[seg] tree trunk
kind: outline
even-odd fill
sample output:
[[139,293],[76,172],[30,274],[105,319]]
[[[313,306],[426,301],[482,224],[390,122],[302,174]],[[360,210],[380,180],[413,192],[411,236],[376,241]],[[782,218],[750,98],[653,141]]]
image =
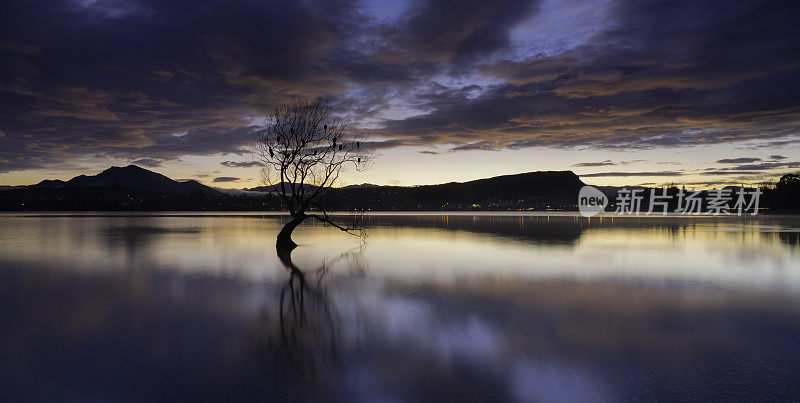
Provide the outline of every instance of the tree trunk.
[[279,233],[277,237],[276,246],[279,250],[291,250],[299,246],[291,239],[291,235],[294,229],[302,223],[307,217],[306,215],[302,214],[292,218],[292,220],[286,223]]

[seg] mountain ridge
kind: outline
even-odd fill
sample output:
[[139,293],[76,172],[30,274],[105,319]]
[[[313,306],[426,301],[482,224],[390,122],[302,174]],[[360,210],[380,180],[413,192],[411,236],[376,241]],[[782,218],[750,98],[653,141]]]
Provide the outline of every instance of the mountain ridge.
[[[79,175],[67,181],[55,180],[44,180],[34,185],[16,186],[0,186],[0,211],[285,211],[282,198],[272,192],[265,192],[223,189],[217,190],[193,180],[178,182],[158,173],[133,165],[125,167],[112,167],[94,175]],[[375,185],[366,184],[333,188],[326,192],[322,204],[332,211],[370,210],[375,211],[510,211],[517,210],[554,211],[577,211],[577,197],[584,183],[573,171],[537,171],[478,179],[470,181],[417,186]],[[800,182],[795,175],[785,175],[774,188],[763,188],[764,195],[761,205],[769,211],[797,211],[797,201],[800,197]],[[614,202],[616,187],[599,187]],[[645,190],[643,205],[647,204],[649,192]],[[673,197],[679,189],[674,187],[669,189]]]
[[[453,181],[435,184],[415,185],[406,186],[398,185],[380,185],[368,183],[348,185],[331,188],[332,190],[396,188],[411,189],[415,189],[437,187],[456,187],[459,185],[465,185],[483,187],[488,184],[502,181],[504,185],[509,186],[525,185],[521,179],[534,180],[549,176],[559,180],[565,180],[557,186],[562,186],[570,183],[584,185],[579,176],[568,170],[564,171],[535,171],[513,174],[509,174],[471,180],[461,182]],[[258,186],[250,188],[244,188],[241,190],[250,191],[272,191],[272,186]],[[315,186],[306,184],[305,187],[313,189]],[[559,182],[554,181],[554,184]],[[571,188],[568,190],[575,190]]]
[[[272,192],[258,192],[266,187],[231,191],[223,189],[217,190],[195,181],[178,182],[158,173],[133,165],[125,167],[112,167],[94,175],[79,175],[67,181],[55,180],[44,180],[34,185],[20,186],[0,191],[0,210],[113,210],[265,210],[282,211],[282,199]],[[570,171],[539,171],[485,178],[470,181],[416,186],[404,186],[363,184],[333,188],[326,192],[325,204],[332,210],[351,210],[358,209],[378,211],[447,210],[502,210],[569,209],[573,207],[578,193],[583,183],[577,175]]]
[[67,181],[55,180],[44,180],[28,187],[51,188],[80,187],[93,188],[118,186],[134,190],[147,191],[159,193],[186,195],[197,191],[217,195],[218,191],[195,180],[181,181],[176,181],[162,174],[131,164],[125,167],[112,166],[96,175],[79,175]]

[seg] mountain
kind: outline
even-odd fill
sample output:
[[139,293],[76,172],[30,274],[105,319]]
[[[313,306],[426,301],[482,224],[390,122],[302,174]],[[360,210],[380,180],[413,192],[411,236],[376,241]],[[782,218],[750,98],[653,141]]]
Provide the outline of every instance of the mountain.
[[576,197],[577,193],[584,184],[577,175],[570,171],[541,171],[501,176],[464,182],[454,182],[438,185],[430,185],[413,187],[414,192],[419,193],[430,191],[448,196],[459,195],[467,197],[477,195],[490,195],[501,198],[516,197],[534,197],[567,195]]
[[[34,185],[17,187],[0,191],[0,210],[258,210],[282,210],[280,197],[262,187],[233,191],[219,191],[195,181],[178,182],[160,174],[131,165],[126,167],[112,167],[96,175],[81,175],[67,181],[46,180]],[[456,210],[531,210],[574,209],[578,193],[583,184],[578,176],[569,171],[549,171],[507,175],[471,181],[409,187],[364,184],[330,189],[324,202],[331,210],[369,209],[373,211]]]
[[[584,184],[577,175],[570,171],[541,171],[510,175],[506,175],[472,181],[407,187],[403,186],[383,186],[371,184],[353,185],[330,189],[327,193],[326,204],[332,209],[349,210],[353,208],[379,210],[431,210],[454,209],[528,209],[571,208],[575,203],[580,189]],[[272,192],[272,187],[261,186],[244,190],[253,191]],[[314,186],[306,185],[306,192],[313,190]]]
[[[35,185],[25,186],[0,186],[0,211],[122,211],[283,211],[281,198],[263,187],[240,190],[221,189],[217,190],[194,181],[176,181],[157,173],[130,164],[126,167],[112,167],[96,175],[81,175],[67,181],[45,180]],[[500,176],[470,181],[418,186],[382,186],[366,184],[329,189],[322,204],[332,211],[350,211],[357,209],[376,211],[460,211],[469,210],[492,211],[527,210],[577,210],[577,196],[584,183],[572,171],[542,171]],[[795,175],[786,175],[777,186],[761,188],[764,192],[760,207],[766,211],[796,212],[800,191],[800,182]],[[617,187],[599,187],[612,200],[608,208],[613,211]],[[651,188],[642,188],[642,205],[647,207]],[[670,187],[669,194],[674,197],[679,189]],[[734,195],[739,187],[728,187]],[[678,206],[674,201],[670,205],[670,211]]]
[[452,182],[443,184],[408,187],[397,186],[351,187],[332,189],[329,193],[328,204],[334,209],[345,209],[352,207],[376,210],[457,210],[472,209],[485,210],[552,209],[574,209],[579,191],[584,184],[577,175],[570,171],[541,171],[510,175],[506,175],[464,182]]
[[129,165],[125,167],[112,167],[96,175],[91,176],[83,175],[76,176],[68,181],[54,180],[44,180],[31,187],[46,188],[87,187],[91,188],[104,187],[123,187],[129,189],[165,194],[186,195],[195,192],[210,194],[218,194],[218,191],[193,180],[179,182],[162,175],[134,165]]

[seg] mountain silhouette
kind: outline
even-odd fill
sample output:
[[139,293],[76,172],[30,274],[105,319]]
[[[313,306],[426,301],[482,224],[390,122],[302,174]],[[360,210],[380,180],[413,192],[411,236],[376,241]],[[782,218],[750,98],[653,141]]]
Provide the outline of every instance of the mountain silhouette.
[[[23,186],[0,186],[0,211],[274,211],[283,211],[283,200],[268,187],[257,187],[249,189],[215,189],[193,180],[175,181],[165,176],[134,165],[123,167],[112,167],[96,175],[80,175],[67,181],[55,180],[44,180],[35,185]],[[577,195],[584,184],[576,174],[570,171],[539,171],[460,182],[418,186],[383,186],[368,184],[346,186],[327,190],[322,204],[332,211],[370,210],[375,211],[508,211],[513,210],[564,211],[577,210]],[[796,212],[800,182],[795,175],[785,175],[777,186],[761,188],[764,192],[760,206],[765,211]],[[608,208],[613,212],[616,187],[600,185],[601,189],[612,201]],[[643,188],[643,205],[647,205],[651,188]],[[668,193],[674,197],[679,189],[673,186]],[[314,187],[307,185],[306,192]],[[670,210],[677,206],[672,202]],[[732,187],[734,195],[738,188]]]
[[329,192],[328,204],[334,209],[347,209],[351,207],[379,210],[423,210],[476,209],[511,210],[524,209],[548,209],[557,206],[561,208],[571,208],[575,203],[580,189],[584,184],[577,175],[570,171],[539,171],[517,174],[500,176],[463,182],[452,182],[443,184],[416,186],[362,186],[333,189]]
[[[222,192],[192,180],[179,182],[162,175],[134,165],[123,167],[112,167],[96,175],[79,175],[67,181],[45,180],[35,185],[15,187],[0,191],[0,210],[242,210],[282,211],[282,199],[267,187],[247,189],[252,192]],[[360,209],[376,211],[473,210],[531,210],[574,209],[577,195],[584,183],[572,171],[543,171],[501,176],[471,181],[419,186],[382,186],[367,184],[329,189],[323,202],[329,209],[345,211]],[[307,191],[314,188],[307,185]]]
[[411,188],[415,192],[431,191],[444,196],[451,196],[460,195],[466,197],[473,195],[491,195],[497,197],[513,197],[517,196],[526,197],[553,196],[567,196],[576,197],[577,193],[584,184],[577,175],[570,171],[541,171],[499,176],[465,182],[453,182],[444,184],[419,186]]
[[92,188],[103,187],[123,187],[129,189],[165,194],[186,195],[195,192],[200,192],[210,194],[218,194],[219,192],[194,180],[183,181],[179,182],[171,179],[161,174],[133,165],[129,165],[125,167],[112,167],[94,176],[80,175],[67,181],[55,180],[44,180],[32,187],[49,188],[82,187]]

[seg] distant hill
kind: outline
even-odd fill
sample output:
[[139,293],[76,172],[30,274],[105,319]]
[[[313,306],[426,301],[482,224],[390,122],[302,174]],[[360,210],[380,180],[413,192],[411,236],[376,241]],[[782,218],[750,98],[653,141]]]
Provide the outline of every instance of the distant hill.
[[[81,175],[67,181],[45,180],[35,185],[15,187],[0,191],[0,210],[281,210],[281,200],[266,187],[229,191],[220,191],[193,181],[177,182],[165,176],[134,165],[124,167],[112,167],[96,175]],[[324,203],[332,210],[368,209],[373,211],[454,210],[517,210],[574,209],[577,195],[583,184],[578,176],[569,171],[549,171],[507,175],[471,181],[409,187],[365,184],[329,189]]]
[[165,194],[186,195],[195,192],[199,192],[213,195],[221,193],[194,180],[178,182],[158,173],[133,165],[129,165],[125,167],[112,167],[96,175],[91,176],[83,175],[76,176],[68,181],[54,180],[44,180],[31,187],[49,188],[81,187],[85,188],[108,187],[121,187],[129,189]]
[[[194,181],[175,181],[165,176],[134,165],[124,167],[112,167],[96,175],[81,175],[67,181],[45,180],[35,185],[23,186],[0,186],[0,211],[122,211],[283,211],[282,200],[267,187],[258,187],[250,189],[215,189]],[[494,177],[470,181],[418,186],[382,186],[367,184],[346,186],[327,190],[322,204],[332,211],[350,211],[356,209],[376,211],[442,211],[577,210],[577,195],[584,184],[578,176],[570,171],[541,171]],[[766,212],[797,212],[800,189],[800,179],[795,175],[785,175],[776,185],[764,187],[760,207]],[[611,199],[607,210],[614,211],[617,187],[602,186],[598,188]],[[676,209],[678,188],[673,187],[667,190],[671,198],[669,211]],[[628,186],[642,189],[642,206],[648,206],[651,188]],[[739,187],[728,187],[735,195]]]
[[417,186],[412,188],[414,193],[432,192],[447,196],[460,195],[466,197],[478,195],[489,195],[502,198],[525,197],[558,196],[567,195],[571,197],[576,197],[577,193],[584,184],[577,175],[570,171],[541,171],[510,175],[506,175],[464,182],[454,182],[438,185]]
[[579,191],[584,184],[577,175],[570,171],[540,171],[511,175],[507,175],[464,182],[452,182],[443,184],[408,187],[396,186],[362,186],[338,188],[330,191],[327,203],[335,209],[344,209],[349,206],[375,210],[468,210],[473,209],[480,210],[555,209],[572,209],[576,202]]

